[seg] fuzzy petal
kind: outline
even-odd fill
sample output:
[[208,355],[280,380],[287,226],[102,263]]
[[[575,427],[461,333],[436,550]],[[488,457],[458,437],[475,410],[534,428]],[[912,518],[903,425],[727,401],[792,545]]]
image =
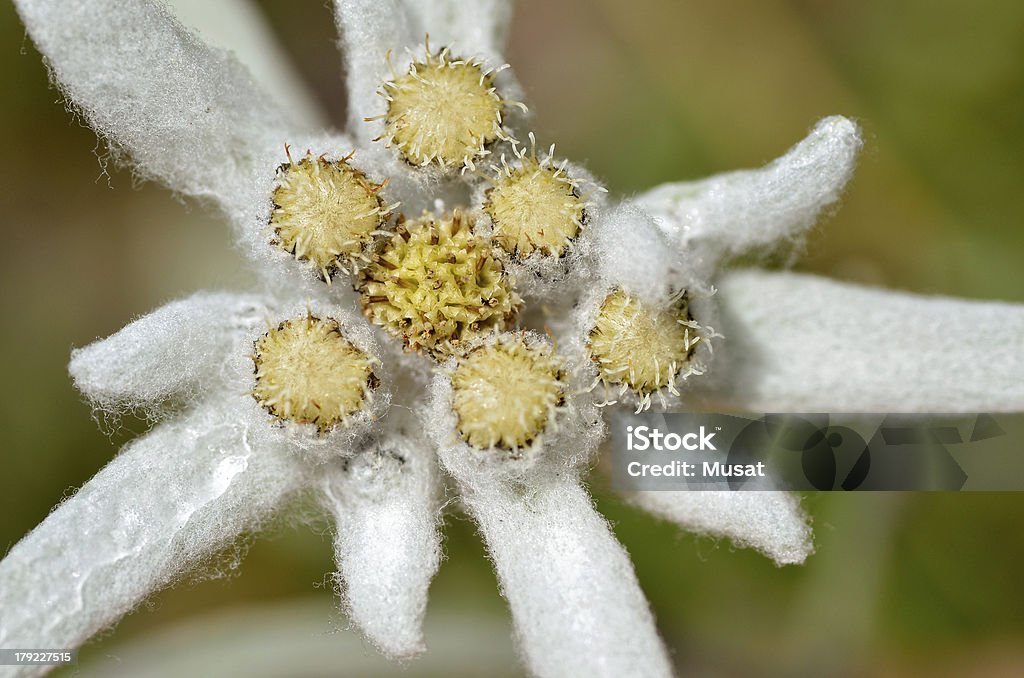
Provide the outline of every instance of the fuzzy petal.
[[512,0],[476,0],[472,2],[461,0],[401,0],[413,22],[414,29],[419,35],[418,40],[429,33],[432,43],[438,45],[450,45],[460,53],[486,57],[501,62],[512,13]]
[[798,274],[745,271],[728,274],[719,282],[724,344],[717,364],[725,379],[714,396],[730,407],[766,412],[1001,412],[1024,411],[1024,305],[971,301],[887,291]]
[[639,586],[630,559],[601,516],[595,511],[590,498],[573,473],[535,477],[522,487],[500,482],[484,482],[464,477],[458,478],[466,505],[479,524],[496,569],[504,596],[509,601],[520,646],[531,672],[541,677],[584,676],[670,676],[672,671],[647,602]]
[[327,116],[320,103],[290,59],[263,12],[250,0],[169,0],[168,4],[183,24],[196,30],[200,36],[211,45],[230,51],[247,67],[258,84],[276,101],[286,103],[283,108],[289,122],[298,128],[312,130],[322,129],[328,126]]
[[[74,648],[133,609],[150,594],[172,582],[180,574],[203,563],[233,541],[241,532],[255,528],[307,480],[294,456],[270,448],[252,449],[247,442],[245,426],[234,423],[231,409],[204,407],[160,426],[127,446],[118,456],[9,551],[0,566],[0,648]],[[36,675],[47,667],[28,667],[22,675]]]
[[594,224],[593,229],[600,272],[608,287],[620,288],[650,304],[661,305],[676,291],[689,287],[688,271],[679,253],[675,252],[668,239],[648,213],[631,202],[623,202]]
[[113,412],[139,407],[152,408],[172,396],[193,393],[221,380],[221,372],[229,369],[225,357],[236,340],[238,331],[246,331],[265,322],[264,307],[257,296],[222,293],[201,293],[170,303],[136,320],[112,336],[73,351],[69,369],[77,387],[99,408]]
[[127,151],[142,177],[159,179],[174,190],[190,195],[214,198],[230,209],[238,208],[238,195],[248,190],[259,156],[271,137],[279,144],[287,139],[283,115],[269,101],[243,66],[230,54],[208,47],[180,24],[162,3],[146,0],[127,2],[120,0],[17,0],[16,7],[56,81],[75,108],[118,150]]
[[664,184],[638,197],[639,203],[659,220],[659,224],[680,251],[695,249],[710,268],[719,260],[797,239],[814,224],[821,211],[838,200],[843,188],[853,173],[857,154],[862,144],[858,127],[851,121],[838,115],[820,121],[809,135],[784,155],[761,169],[734,172],[711,177],[702,181]]
[[392,658],[410,658],[424,651],[423,626],[429,585],[440,564],[440,535],[438,527],[440,513],[439,482],[432,450],[406,437],[395,436],[345,464],[332,464],[325,473],[322,483],[324,501],[336,521],[335,551],[338,567],[338,578],[344,604],[351,620],[382,653]]
[[386,110],[384,99],[377,93],[383,82],[390,77],[387,59],[389,52],[401,51],[423,40],[417,36],[411,21],[400,0],[334,0],[335,14],[346,71],[345,80],[348,94],[349,134],[366,147],[377,134],[377,127],[370,125],[363,119],[383,114]]
[[691,532],[712,537],[727,537],[738,546],[756,549],[781,565],[802,563],[813,551],[811,529],[795,495],[783,492],[675,491],[642,491],[633,493],[629,497],[630,502]]

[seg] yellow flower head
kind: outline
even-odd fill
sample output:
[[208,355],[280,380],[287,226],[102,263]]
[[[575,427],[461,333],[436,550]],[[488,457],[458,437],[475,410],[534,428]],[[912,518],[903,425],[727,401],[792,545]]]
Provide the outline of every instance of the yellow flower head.
[[491,344],[478,347],[459,359],[452,378],[453,408],[457,418],[457,430],[464,440],[474,447],[483,449],[498,448],[514,450],[526,447],[552,423],[556,410],[565,400],[565,376],[561,361],[554,357],[548,344],[541,342],[529,344],[519,335],[504,335]]
[[255,380],[253,395],[258,403],[279,419],[305,424],[314,424],[322,433],[340,424],[346,425],[350,416],[366,407],[379,381],[373,370],[375,360],[346,339],[338,322],[332,319],[322,319],[309,315],[285,321],[257,339],[254,346]]
[[370,183],[365,174],[348,163],[350,156],[339,160],[328,160],[308,154],[299,161],[286,163],[279,167],[277,185],[272,193],[273,207],[269,221],[275,232],[274,244],[302,260],[308,260],[323,279],[328,282],[336,270],[352,270],[388,216],[389,209],[379,194],[384,185]]
[[683,294],[665,308],[654,307],[620,290],[614,290],[604,299],[587,339],[587,346],[592,360],[597,364],[600,380],[606,384],[619,386],[622,392],[630,389],[640,400],[642,405],[648,403],[651,395],[663,388],[676,395],[675,381],[681,370],[687,366],[698,343],[702,338],[689,312],[687,295]]
[[487,146],[499,139],[511,140],[503,129],[503,109],[512,103],[502,99],[493,82],[497,70],[488,70],[477,60],[452,57],[447,48],[431,53],[428,44],[423,61],[414,61],[406,72],[383,83],[380,93],[387,101],[387,113],[383,115],[385,131],[381,137],[387,145],[396,147],[403,159],[414,165],[423,166],[434,163],[444,170],[455,168],[474,169],[476,160],[488,153]]
[[457,211],[441,217],[426,213],[418,219],[399,223],[395,232],[380,248],[370,264],[361,272],[358,285],[365,314],[369,319],[403,340],[407,347],[440,359],[460,351],[467,341],[507,328],[517,313],[520,302],[510,278],[486,241],[473,235],[468,217]]

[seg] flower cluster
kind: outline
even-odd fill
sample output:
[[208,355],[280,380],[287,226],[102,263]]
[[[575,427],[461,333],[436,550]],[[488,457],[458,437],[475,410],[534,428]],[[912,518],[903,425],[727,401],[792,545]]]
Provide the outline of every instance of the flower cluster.
[[[72,355],[71,374],[96,407],[111,413],[141,407],[163,421],[128,447],[0,562],[0,647],[76,647],[301,492],[315,492],[334,521],[339,591],[352,622],[385,654],[403,659],[423,651],[422,624],[430,581],[440,563],[442,488],[450,482],[483,535],[512,613],[525,662],[535,675],[670,675],[672,667],[625,551],[595,509],[582,481],[605,431],[603,413],[618,402],[634,408],[723,405],[741,409],[1003,409],[1020,405],[1022,378],[960,345],[949,352],[948,325],[990,328],[994,346],[1024,323],[1020,308],[895,296],[790,274],[726,271],[735,257],[799,239],[844,188],[861,142],[856,125],[838,116],[819,122],[808,138],[765,168],[665,186],[615,205],[587,171],[538,147],[517,83],[499,55],[509,8],[501,1],[340,0],[334,5],[348,70],[350,135],[312,133],[295,106],[279,105],[233,56],[205,45],[158,2],[20,0],[17,9],[68,100],[141,175],[217,205],[234,224],[239,247],[261,274],[262,288],[251,294],[199,294],[166,306]],[[780,492],[638,492],[629,501],[693,531],[758,549],[781,564],[802,562],[812,551],[810,530],[796,498]],[[860,312],[870,312],[902,328],[906,334],[878,333]],[[920,346],[942,342],[945,368],[919,356]],[[1001,353],[1018,375],[1022,358]]]

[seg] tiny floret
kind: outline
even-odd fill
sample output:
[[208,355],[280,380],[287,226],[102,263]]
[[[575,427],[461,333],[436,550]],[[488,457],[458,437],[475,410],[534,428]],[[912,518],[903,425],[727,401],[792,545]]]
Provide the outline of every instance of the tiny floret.
[[482,449],[500,448],[514,450],[529,446],[533,440],[553,424],[557,409],[565,403],[565,374],[561,361],[554,356],[550,346],[545,342],[527,342],[519,335],[503,335],[492,343],[478,347],[459,360],[452,377],[453,409],[457,418],[457,429],[462,438],[472,446]]
[[350,156],[337,160],[329,160],[308,154],[297,162],[289,162],[279,166],[277,183],[272,195],[273,207],[269,221],[275,233],[272,243],[301,260],[308,260],[320,276],[329,283],[334,271],[352,271],[372,241],[374,232],[381,228],[394,205],[386,206],[380,194],[383,184],[373,184],[362,171],[349,164]]
[[255,385],[252,393],[257,402],[278,419],[315,425],[320,432],[326,432],[340,424],[346,426],[352,415],[366,408],[379,381],[373,370],[375,360],[346,339],[338,322],[330,318],[322,319],[307,313],[306,316],[285,321],[258,338],[254,343]]
[[586,221],[586,202],[580,195],[578,186],[568,174],[564,166],[552,166],[550,155],[542,160],[538,160],[535,151],[529,155],[522,152],[517,153],[518,162],[510,167],[502,156],[502,166],[488,191],[483,209],[491,218],[493,225],[492,239],[499,248],[518,259],[525,258],[536,252],[546,255],[562,256],[580,231]]
[[651,395],[663,388],[677,396],[676,381],[683,369],[689,366],[690,359],[697,345],[702,339],[699,326],[693,319],[689,311],[688,297],[681,293],[665,308],[656,308],[620,290],[614,290],[604,299],[587,339],[587,346],[592,360],[597,364],[600,382],[618,387],[620,394],[629,389],[638,397],[640,410],[649,407]]
[[503,108],[510,104],[500,97],[493,82],[497,69],[487,70],[478,60],[453,57],[445,47],[435,54],[428,47],[423,61],[414,61],[406,72],[385,82],[379,92],[387,101],[387,112],[383,117],[385,130],[381,137],[389,147],[396,147],[402,158],[414,165],[423,166],[435,163],[443,170],[455,168],[475,169],[475,161],[488,153],[487,146],[499,139],[511,140],[503,128]]
[[402,340],[410,350],[422,351],[438,359],[459,353],[468,341],[507,328],[514,319],[520,303],[511,278],[506,273],[487,241],[474,235],[471,221],[458,210],[440,218],[426,212],[417,220],[399,222],[391,237],[381,245],[370,264],[360,272],[359,287],[363,309],[368,318]]

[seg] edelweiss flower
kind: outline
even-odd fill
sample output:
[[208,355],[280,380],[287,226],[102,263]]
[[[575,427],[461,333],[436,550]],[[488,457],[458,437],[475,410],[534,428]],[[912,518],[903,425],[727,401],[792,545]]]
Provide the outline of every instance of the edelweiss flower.
[[[537,148],[500,46],[509,11],[504,2],[352,0],[335,5],[349,72],[350,136],[311,133],[290,113],[301,109],[262,91],[232,55],[205,46],[156,2],[20,0],[17,7],[56,80],[72,103],[142,175],[220,206],[265,282],[260,294],[202,294],[166,306],[72,356],[71,371],[79,388],[105,413],[140,407],[165,421],[137,440],[12,549],[0,565],[0,647],[77,647],[262,520],[296,493],[315,490],[335,520],[339,586],[350,618],[383,653],[398,658],[420,653],[427,589],[440,561],[439,519],[445,470],[488,545],[528,668],[537,675],[670,676],[671,665],[627,555],[593,505],[582,479],[605,432],[599,406],[748,408],[756,411],[895,410],[1014,410],[1024,406],[1023,312],[1021,307],[892,294],[793,274],[726,270],[733,258],[795,241],[837,199],[861,146],[857,127],[843,118],[827,118],[790,152],[764,169],[660,188],[608,209],[602,188],[581,169]],[[810,531],[796,498],[781,493],[640,492],[629,500],[690,530],[758,549],[781,564],[802,562],[812,550]]]

